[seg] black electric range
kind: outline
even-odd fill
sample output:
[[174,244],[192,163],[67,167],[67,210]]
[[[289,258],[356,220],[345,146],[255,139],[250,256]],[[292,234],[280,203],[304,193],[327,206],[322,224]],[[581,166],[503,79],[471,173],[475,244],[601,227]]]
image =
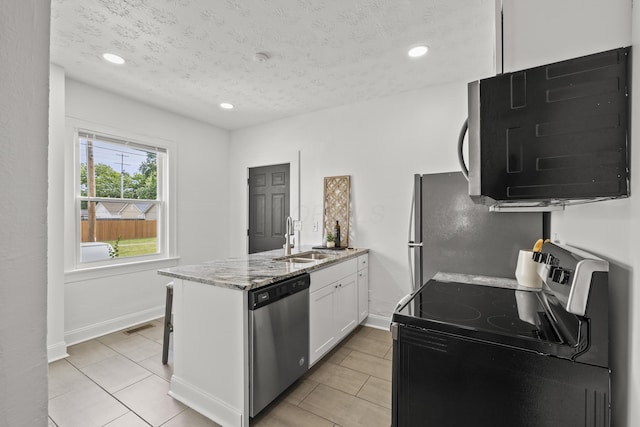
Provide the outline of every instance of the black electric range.
[[392,331],[394,339],[392,416],[394,427],[415,426],[608,426],[610,417],[610,372],[608,366],[608,329],[607,262],[581,251],[547,243],[538,256],[540,274],[546,277],[543,289],[522,288],[514,280],[453,274],[439,274],[401,301],[393,314]]

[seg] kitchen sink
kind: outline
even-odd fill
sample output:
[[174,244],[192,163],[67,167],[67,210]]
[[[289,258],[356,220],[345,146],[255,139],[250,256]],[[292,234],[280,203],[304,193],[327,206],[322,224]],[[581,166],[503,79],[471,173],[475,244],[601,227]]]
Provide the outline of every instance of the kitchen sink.
[[313,263],[317,261],[312,259],[302,258],[292,257],[294,258],[278,258],[275,260],[290,263]]
[[296,258],[301,258],[315,260],[319,260],[323,259],[332,258],[334,257],[334,255],[323,253],[322,252],[310,251],[311,252],[306,252],[300,253],[295,255]]
[[275,258],[276,261],[281,261],[291,263],[307,263],[318,262],[334,258],[334,255],[324,253],[316,251],[309,251],[278,258]]

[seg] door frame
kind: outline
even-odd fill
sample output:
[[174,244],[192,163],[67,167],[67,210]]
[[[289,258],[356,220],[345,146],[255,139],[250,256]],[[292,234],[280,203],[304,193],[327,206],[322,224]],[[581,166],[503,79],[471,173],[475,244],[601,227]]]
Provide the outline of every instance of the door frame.
[[[290,152],[264,156],[261,161],[248,164],[245,171],[245,183],[247,183],[249,178],[249,169],[259,167],[269,166],[281,164],[289,164],[290,172],[290,186],[289,190],[290,204],[289,209],[290,215],[293,220],[300,220],[300,150]],[[244,189],[245,194],[243,199],[245,204],[244,209],[244,229],[249,230],[249,186],[245,184]],[[249,237],[245,232],[245,241],[244,254],[249,254]],[[301,244],[299,231],[294,231],[296,248]]]

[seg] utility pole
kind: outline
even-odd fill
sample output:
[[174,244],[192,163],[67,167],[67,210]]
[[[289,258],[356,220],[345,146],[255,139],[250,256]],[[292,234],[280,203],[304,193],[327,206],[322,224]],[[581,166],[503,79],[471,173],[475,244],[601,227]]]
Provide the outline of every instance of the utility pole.
[[88,242],[96,242],[96,202],[90,200],[96,196],[95,173],[94,163],[93,146],[91,140],[87,140],[87,173],[88,193],[89,201],[87,206],[88,220]]
[[130,166],[129,165],[131,164],[124,164],[124,157],[130,157],[122,152],[120,153],[121,158],[121,162],[120,181],[120,198],[124,198],[124,165]]
[[124,198],[124,153],[121,153],[121,164],[120,183],[120,198]]

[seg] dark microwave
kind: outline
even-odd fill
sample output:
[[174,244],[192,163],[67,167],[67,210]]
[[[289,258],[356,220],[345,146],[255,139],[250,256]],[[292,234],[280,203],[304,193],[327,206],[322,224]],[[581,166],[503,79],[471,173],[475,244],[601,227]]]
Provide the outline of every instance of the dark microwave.
[[469,106],[468,128],[469,134],[469,193],[474,202],[491,206],[496,210],[506,207],[540,208],[629,196],[629,107],[630,47],[608,51],[471,82],[468,86]]

